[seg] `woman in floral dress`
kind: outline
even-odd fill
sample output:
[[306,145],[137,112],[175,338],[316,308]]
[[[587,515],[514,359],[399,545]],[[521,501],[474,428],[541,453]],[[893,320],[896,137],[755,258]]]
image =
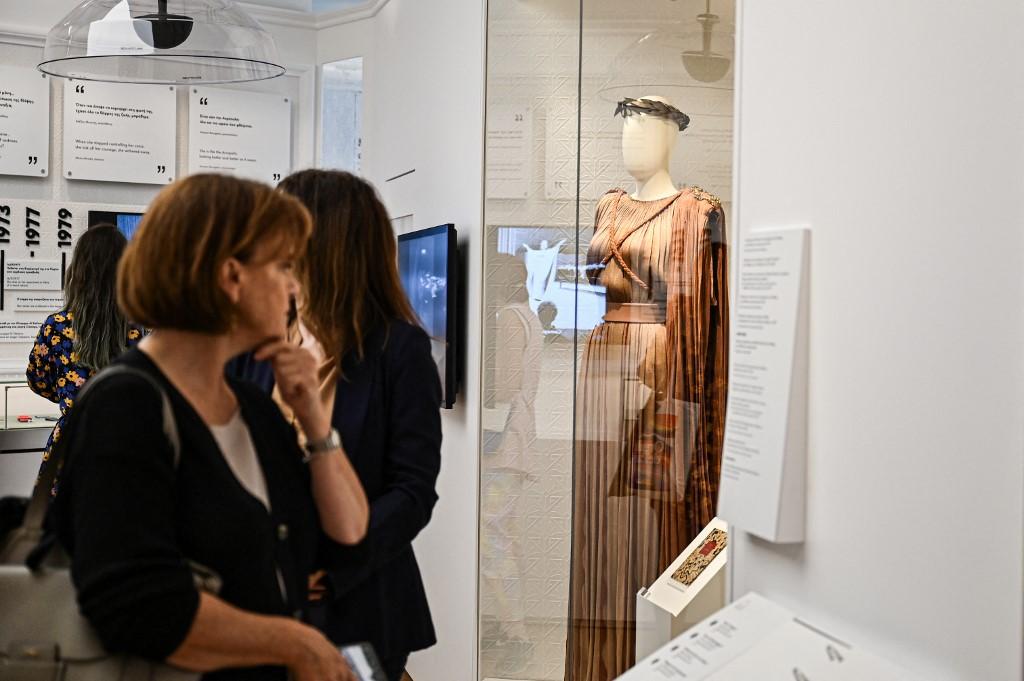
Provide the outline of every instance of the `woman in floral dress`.
[[[61,414],[47,442],[43,457],[45,463],[60,436],[67,415],[79,391],[92,374],[109,364],[112,360],[141,339],[143,330],[127,321],[117,305],[115,286],[117,265],[127,243],[125,238],[114,226],[100,225],[91,228],[78,240],[65,282],[65,305],[63,309],[47,317],[41,327],[30,356],[26,374],[29,387],[38,394],[58,404]],[[56,481],[52,492],[56,494]]]

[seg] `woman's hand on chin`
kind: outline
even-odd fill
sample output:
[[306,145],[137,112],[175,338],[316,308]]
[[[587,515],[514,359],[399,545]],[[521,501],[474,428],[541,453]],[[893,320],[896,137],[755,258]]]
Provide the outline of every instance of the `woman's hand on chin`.
[[256,350],[254,357],[257,361],[270,361],[274,372],[276,384],[281,397],[293,411],[308,440],[324,439],[329,433],[331,426],[329,416],[320,398],[319,389],[318,363],[315,357],[307,350],[284,340],[277,340],[265,344]]

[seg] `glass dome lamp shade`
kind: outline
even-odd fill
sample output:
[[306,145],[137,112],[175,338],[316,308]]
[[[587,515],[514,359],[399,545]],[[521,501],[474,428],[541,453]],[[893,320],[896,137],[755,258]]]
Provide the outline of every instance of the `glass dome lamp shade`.
[[209,84],[254,81],[277,77],[284,73],[272,36],[255,20],[230,0],[85,0],[49,31],[39,70],[54,76],[74,79],[115,82],[166,84]]
[[683,50],[681,56],[686,71],[695,79],[702,82],[715,82],[721,80],[729,70],[732,59],[712,50],[714,25],[719,22],[719,16],[707,12],[697,16],[697,22],[702,26],[702,46],[700,50],[693,49]]
[[602,101],[614,104],[624,99],[658,95],[688,114],[731,117],[733,97],[732,69],[734,48],[731,26],[713,16],[699,15],[695,21],[666,24],[637,38],[615,55],[604,75],[604,81],[597,94]]

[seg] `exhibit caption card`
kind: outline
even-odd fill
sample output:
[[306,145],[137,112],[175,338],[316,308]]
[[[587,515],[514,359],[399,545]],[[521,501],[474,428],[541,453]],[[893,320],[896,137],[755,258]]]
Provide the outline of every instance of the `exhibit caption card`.
[[176,89],[172,86],[131,84],[65,80],[64,85],[64,126],[63,145],[64,175],[67,179],[166,185],[173,181],[176,167],[177,107]]
[[710,617],[647,657],[625,674],[618,681],[804,681],[913,681],[914,677],[903,670],[801,621],[787,610],[755,593],[749,593]]
[[0,174],[36,177],[47,177],[49,172],[50,139],[50,78],[34,69],[0,66]]
[[807,320],[809,253],[809,229],[783,229],[754,231],[742,241],[739,258],[739,283],[734,310],[729,391],[718,513],[731,526],[774,542],[799,542],[804,538],[804,523],[806,420]]
[[206,172],[224,173],[272,184],[278,183],[291,172],[291,103],[289,98],[280,95],[211,88],[192,87],[190,91],[189,118],[189,148],[188,169],[191,174]]

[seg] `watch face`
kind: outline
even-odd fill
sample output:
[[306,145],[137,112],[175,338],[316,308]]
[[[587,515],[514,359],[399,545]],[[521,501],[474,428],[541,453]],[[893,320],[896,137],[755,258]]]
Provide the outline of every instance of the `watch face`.
[[700,576],[707,567],[725,548],[727,544],[727,532],[715,528],[702,543],[686,558],[682,564],[672,575],[672,579],[689,587]]

